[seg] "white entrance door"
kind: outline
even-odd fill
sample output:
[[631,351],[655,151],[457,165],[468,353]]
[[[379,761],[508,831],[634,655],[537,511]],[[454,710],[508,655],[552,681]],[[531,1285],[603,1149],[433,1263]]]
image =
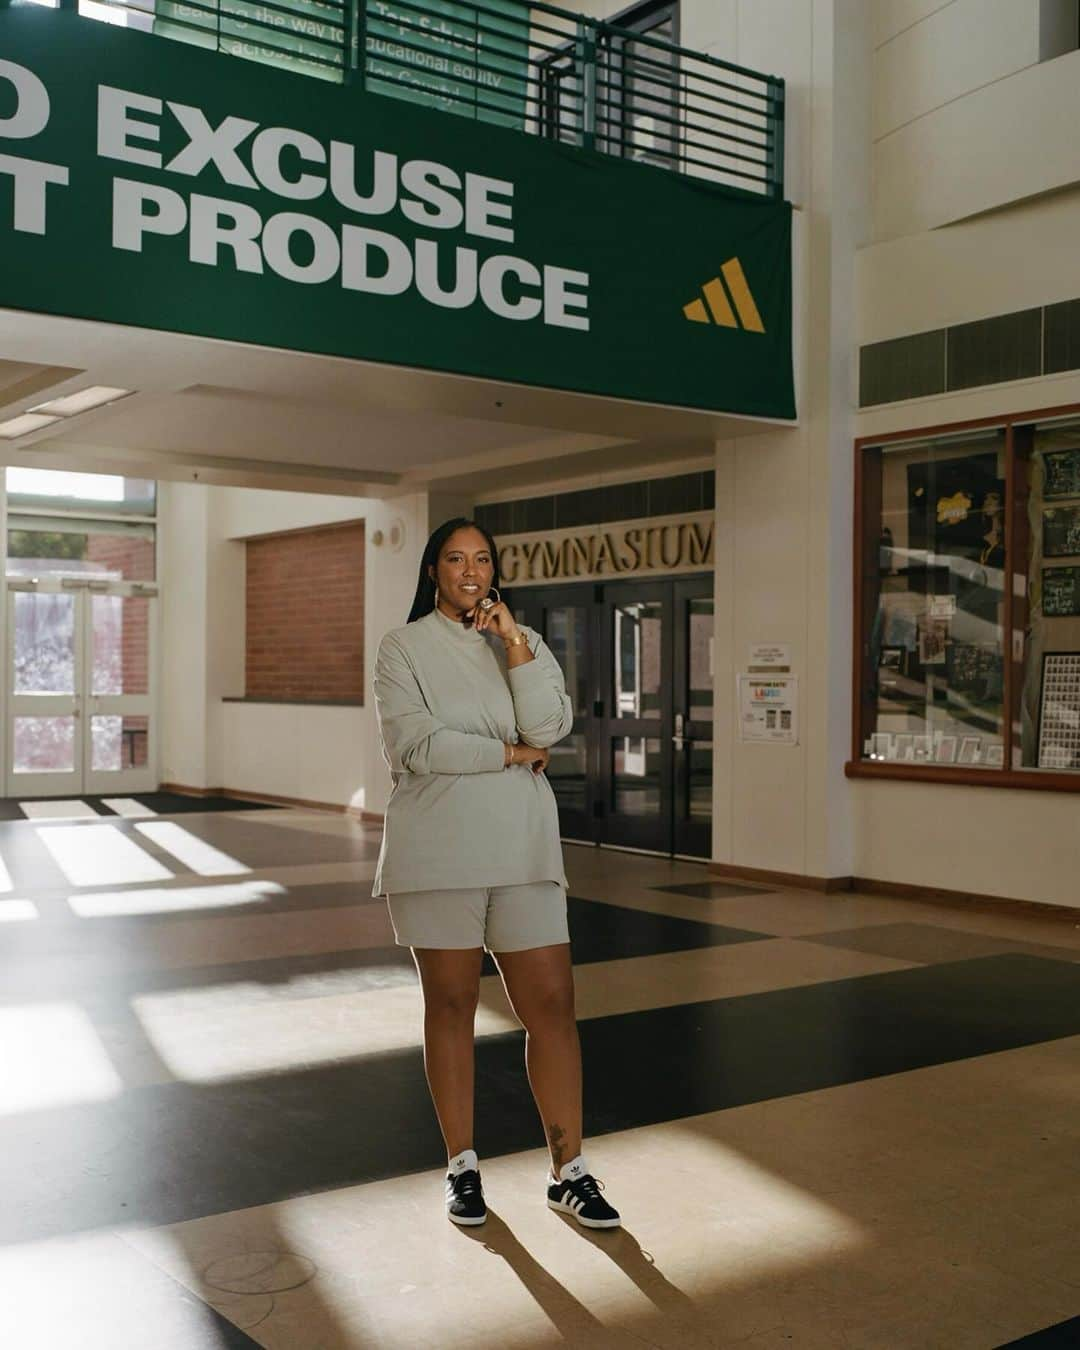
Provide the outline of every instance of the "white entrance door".
[[19,799],[90,794],[118,795],[155,790],[158,784],[156,742],[156,667],[157,597],[154,585],[66,579],[9,580],[7,602],[7,748],[6,795]]

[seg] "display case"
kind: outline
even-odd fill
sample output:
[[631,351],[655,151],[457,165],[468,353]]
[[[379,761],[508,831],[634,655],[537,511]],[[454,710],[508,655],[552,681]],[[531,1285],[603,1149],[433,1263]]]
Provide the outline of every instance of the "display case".
[[855,670],[852,774],[1080,790],[1080,411],[1058,417],[1028,415],[925,435],[892,437],[857,445]]

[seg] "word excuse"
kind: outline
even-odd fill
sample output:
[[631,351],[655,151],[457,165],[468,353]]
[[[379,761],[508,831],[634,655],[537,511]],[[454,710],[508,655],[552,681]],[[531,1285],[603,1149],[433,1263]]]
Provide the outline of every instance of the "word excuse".
[[[346,290],[392,297],[414,291],[427,304],[462,311],[478,305],[498,318],[588,332],[589,274],[521,257],[506,247],[515,243],[513,183],[422,158],[405,160],[376,148],[362,158],[356,146],[343,141],[324,142],[306,132],[230,115],[214,122],[199,107],[100,84],[96,120],[98,158],[130,166],[112,182],[112,246],[119,250],[143,254],[156,238],[183,237],[190,263],[258,275],[268,272],[301,286],[336,283]],[[13,178],[12,228],[20,233],[47,234],[50,191],[69,186],[67,166],[0,153],[0,174]],[[0,141],[30,141],[48,128],[52,103],[47,85],[29,68],[0,59],[0,78],[15,90],[15,110],[0,118]],[[183,180],[175,187],[138,177],[138,167]],[[319,215],[295,209],[296,203],[321,203]],[[222,195],[222,184],[244,196]],[[270,198],[290,204],[280,211]]]

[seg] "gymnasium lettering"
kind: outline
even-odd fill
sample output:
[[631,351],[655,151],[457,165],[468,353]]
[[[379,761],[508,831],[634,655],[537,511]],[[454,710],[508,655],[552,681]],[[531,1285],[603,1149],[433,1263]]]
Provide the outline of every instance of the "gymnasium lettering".
[[701,519],[621,525],[612,529],[507,541],[499,549],[500,574],[505,583],[610,577],[620,574],[678,571],[711,566],[713,557],[714,525],[710,517]]

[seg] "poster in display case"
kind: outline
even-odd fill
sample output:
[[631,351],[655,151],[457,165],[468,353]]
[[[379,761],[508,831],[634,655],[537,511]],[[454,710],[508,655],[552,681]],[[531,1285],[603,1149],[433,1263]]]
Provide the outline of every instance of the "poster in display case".
[[1044,617],[1080,617],[1080,566],[1044,568],[1042,575],[1042,613]]
[[929,564],[930,558],[940,560],[958,556],[981,562],[985,565],[1000,565],[1004,555],[1004,537],[1000,528],[1005,494],[1005,481],[998,476],[998,458],[996,452],[965,456],[950,460],[934,460],[910,464],[907,468],[908,521],[908,544],[913,557],[922,554]]
[[1043,555],[1049,557],[1080,556],[1080,504],[1043,508]]
[[1044,499],[1080,497],[1080,447],[1063,450],[1044,453]]
[[1046,769],[1080,769],[1080,653],[1044,653],[1041,699],[1039,713],[1039,734],[1038,767]]
[[958,763],[962,765],[973,765],[980,761],[982,741],[981,736],[966,736],[961,741],[959,749]]

